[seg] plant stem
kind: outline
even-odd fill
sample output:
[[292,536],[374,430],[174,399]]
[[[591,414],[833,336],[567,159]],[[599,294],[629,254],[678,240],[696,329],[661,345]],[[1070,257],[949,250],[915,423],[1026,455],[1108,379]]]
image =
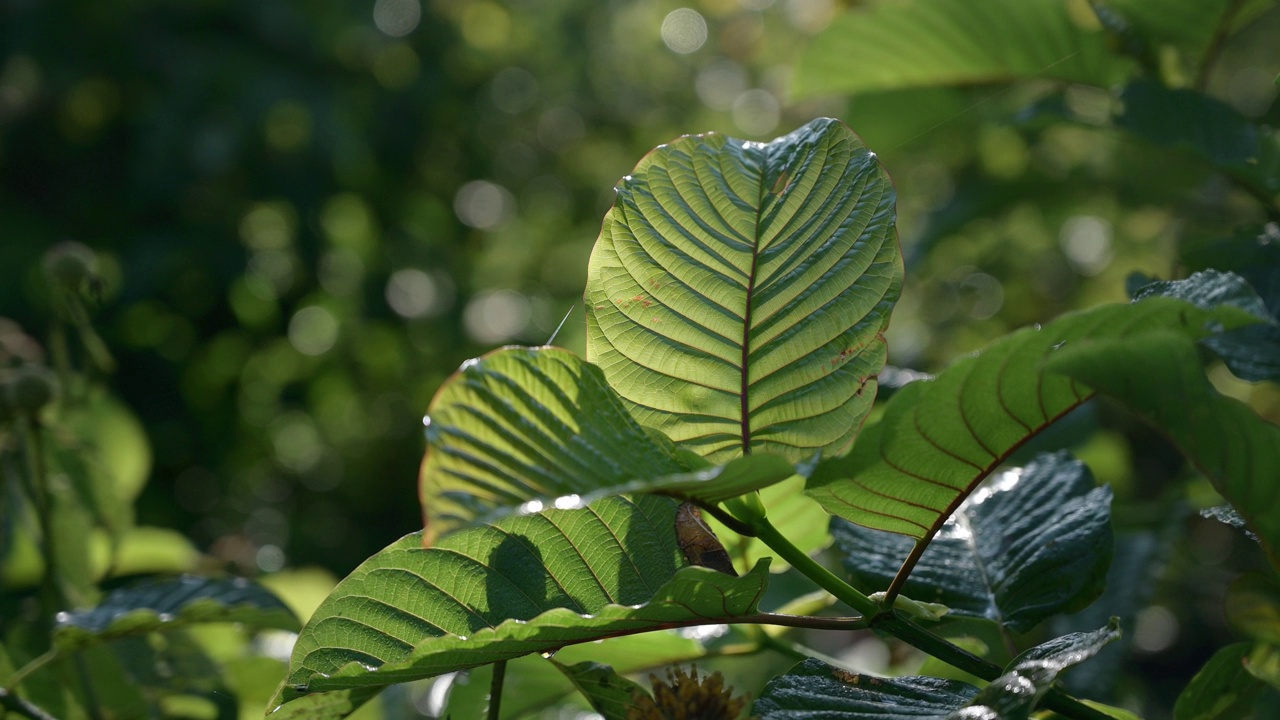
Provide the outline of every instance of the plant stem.
[[501,696],[505,678],[506,660],[501,660],[494,663],[492,674],[489,703],[488,716],[488,720],[498,720],[500,715]]
[[882,612],[881,606],[832,573],[794,545],[785,537],[764,517],[752,523],[757,537],[795,568],[814,581],[821,587],[864,616],[870,618]]
[[0,706],[9,712],[33,720],[58,720],[54,716],[35,705],[4,688],[0,688]]
[[9,688],[16,688],[32,673],[59,657],[57,648],[51,648],[43,654],[33,659],[12,674],[7,680],[7,684]]

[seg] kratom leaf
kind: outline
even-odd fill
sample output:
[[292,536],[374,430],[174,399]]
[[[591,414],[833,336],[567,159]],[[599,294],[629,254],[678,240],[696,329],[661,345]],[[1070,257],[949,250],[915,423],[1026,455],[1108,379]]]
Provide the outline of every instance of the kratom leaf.
[[1069,347],[1048,362],[1048,368],[1084,382],[1118,400],[1168,435],[1184,454],[1211,481],[1216,489],[1243,515],[1250,528],[1256,532],[1274,568],[1280,565],[1280,483],[1276,482],[1275,471],[1280,465],[1280,428],[1259,418],[1247,405],[1220,395],[1204,376],[1194,343],[1187,336],[1161,331],[1134,338],[1095,339]]
[[947,720],[1011,720],[1027,718],[1047,692],[1062,671],[1095,655],[1100,649],[1120,636],[1117,620],[1113,619],[1108,627],[1089,633],[1078,633],[1054,639],[1026,651],[1013,660],[1003,674],[980,691],[965,707],[949,715]]
[[795,462],[842,449],[857,432],[876,394],[876,376],[885,362],[884,329],[902,282],[902,262],[894,231],[894,189],[877,159],[843,123],[822,118],[765,145],[712,134],[682,137],[653,151],[618,185],[616,206],[607,214],[589,264],[586,294],[589,360],[599,365],[635,418],[716,463],[748,453],[773,452]]
[[314,692],[346,692],[422,678],[618,634],[690,624],[712,623],[753,612],[767,582],[767,562],[740,579],[700,567],[677,570],[683,563],[674,534],[675,500],[645,495],[635,500],[609,497],[584,508],[506,517],[493,524],[468,527],[441,539],[433,548],[422,549],[420,534],[409,535],[366,561],[334,590],[298,637],[282,703]]
[[1083,18],[1071,15],[1069,4],[1054,0],[970,0],[961,4],[945,0],[917,0],[907,3],[885,2],[856,6],[832,22],[801,54],[792,85],[798,98],[827,93],[850,93],[918,87],[1009,82],[1035,76],[1102,85],[1119,77],[1130,64],[1108,51],[1106,34],[1099,27],[1085,28],[1085,22],[1097,22],[1086,12]]
[[1272,131],[1260,128],[1247,120],[1229,105],[1197,91],[1188,89],[1170,89],[1150,80],[1135,80],[1120,93],[1124,111],[1115,119],[1116,125],[1154,144],[1188,150],[1257,192],[1275,207],[1280,189],[1280,138]]
[[1226,306],[1209,312],[1170,298],[1154,298],[1133,304],[1104,306],[1063,316],[1043,327],[1026,328],[1000,339],[979,354],[961,359],[930,381],[913,382],[897,392],[887,404],[882,420],[862,433],[848,455],[822,461],[810,477],[806,491],[829,512],[866,527],[907,535],[919,539],[930,537],[976,485],[1027,440],[1094,395],[1087,385],[1044,368],[1045,359],[1071,349],[1091,337],[1144,337],[1161,328],[1169,328],[1196,340],[1216,330],[1257,322],[1246,313]]
[[506,348],[468,362],[438,392],[430,406],[427,422],[428,448],[422,468],[421,496],[429,539],[475,520],[490,521],[521,508],[535,511],[544,507],[579,507],[601,497],[639,491],[661,491],[715,503],[788,478],[796,472],[786,460],[770,454],[738,459],[726,465],[689,470],[669,442],[644,430],[632,419],[599,370],[567,350],[548,348]]
[[609,666],[593,662],[584,662],[569,666],[551,661],[569,679],[588,701],[593,709],[607,720],[626,720],[628,710],[633,704],[633,693],[646,693],[642,686],[620,675]]
[[1219,649],[1192,679],[1179,696],[1174,709],[1174,720],[1225,720],[1248,717],[1265,685],[1245,669],[1243,664],[1254,643],[1240,642]]
[[218,579],[189,576],[170,580],[150,581],[113,591],[95,609],[58,613],[53,633],[55,646],[63,650],[77,649],[116,638],[169,630],[198,623],[233,622],[259,628],[298,630],[298,620],[278,598],[260,586],[242,578]]
[[940,720],[972,699],[978,692],[975,687],[962,682],[925,677],[884,678],[848,672],[811,658],[801,662],[788,672],[769,681],[753,707],[753,714],[761,720],[797,720],[801,718],[823,720],[900,720],[905,717],[921,720]]
[[[1111,557],[1110,489],[1097,487],[1084,465],[1064,452],[1039,456],[1024,468],[1007,471],[969,497],[950,518],[917,563],[902,591],[913,600],[945,604],[953,615],[987,618],[1021,634],[1053,614],[1082,607],[1097,598]],[[916,542],[902,536],[864,528],[834,517],[832,529],[845,566],[859,588],[870,593],[887,587]]]

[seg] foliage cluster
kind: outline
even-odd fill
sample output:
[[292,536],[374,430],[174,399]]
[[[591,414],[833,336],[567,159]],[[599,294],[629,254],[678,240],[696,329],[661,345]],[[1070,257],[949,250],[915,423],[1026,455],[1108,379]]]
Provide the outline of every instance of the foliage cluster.
[[[624,675],[691,660],[724,671],[762,717],[1026,716],[1036,708],[1070,717],[1128,717],[1099,699],[1161,717],[1241,717],[1276,700],[1276,487],[1276,400],[1280,160],[1269,66],[1249,56],[1249,33],[1276,21],[1266,2],[1141,0],[1090,2],[877,2],[807,24],[796,2],[786,34],[762,23],[768,6],[671,11],[649,37],[589,67],[590,111],[575,98],[542,108],[544,74],[501,63],[553,64],[563,58],[518,55],[522,5],[436,3],[414,16],[420,33],[402,41],[386,0],[373,15],[382,37],[343,33],[338,17],[314,17],[321,48],[345,66],[343,93],[367,94],[369,72],[392,109],[432,84],[456,85],[517,121],[537,109],[537,141],[484,124],[417,143],[418,184],[391,188],[377,166],[405,161],[389,147],[373,158],[342,141],[374,120],[322,90],[263,106],[265,144],[252,165],[229,167],[217,127],[179,219],[158,225],[123,204],[67,217],[4,207],[20,228],[88,235],[147,227],[159,244],[190,222],[223,214],[245,243],[243,272],[190,256],[152,276],[173,283],[166,300],[136,297],[97,334],[89,306],[120,291],[120,270],[146,259],[63,244],[46,254],[39,293],[53,310],[47,354],[15,325],[4,326],[3,681],[4,709],[22,716],[256,716],[284,666],[271,641],[298,622],[261,586],[222,580],[181,534],[134,524],[134,506],[150,472],[145,432],[100,381],[152,382],[157,357],[181,371],[184,402],[200,410],[205,436],[231,438],[217,453],[191,447],[161,407],[137,404],[181,504],[212,514],[195,539],[232,567],[273,571],[331,544],[382,488],[405,487],[383,458],[433,388],[420,492],[427,528],[375,553],[312,612],[280,574],[266,577],[305,618],[285,681],[268,707],[279,717],[341,717],[416,707],[457,717],[546,715],[565,702],[621,719],[646,692]],[[766,62],[733,28],[813,42],[768,50],[796,61],[790,96],[853,93],[845,116],[882,156],[837,121],[816,121],[770,143],[691,135],[657,148],[621,182],[594,249],[548,242],[597,206],[596,194],[643,130],[646,145],[689,126],[691,114],[633,123],[637,87],[666,88],[698,48],[675,31],[709,21],[729,62],[698,69],[697,98],[714,111],[728,71]],[[39,47],[9,57],[1,83],[17,112],[4,162],[54,179],[140,127],[161,143],[145,99],[164,95],[124,64],[103,77],[40,77]],[[517,347],[482,356],[446,379],[449,351],[548,333],[559,319],[551,299],[577,292],[574,264],[587,273],[585,352]],[[1132,664],[1162,657],[1180,622],[1214,616],[1222,606],[1240,643],[1204,642],[1164,686]],[[719,109],[751,137],[767,137],[779,120],[776,93],[753,88]],[[685,695],[738,712],[718,673],[700,683],[677,671],[647,706]],[[1167,558],[1166,584],[1218,573],[1196,604],[1152,594]],[[622,32],[643,13],[577,9],[592,37]],[[298,46],[285,19],[248,14],[267,50]],[[34,171],[51,130],[80,145],[47,175]],[[59,88],[58,124],[36,129],[43,83]],[[338,187],[301,181],[311,154],[326,155]],[[408,106],[432,127],[466,126],[449,109]],[[645,41],[674,51],[638,76]],[[13,267],[31,266],[38,244],[5,248]],[[129,575],[193,571],[196,576],[124,585]],[[377,278],[388,310],[379,319],[364,284]],[[41,208],[38,183],[5,191]],[[947,134],[976,138],[975,150],[946,150]],[[410,356],[430,362],[403,393]],[[163,28],[190,11],[150,9]],[[872,663],[849,651],[874,647],[891,653]],[[575,15],[567,2],[533,28]],[[195,21],[239,14],[210,4]],[[517,199],[503,184],[519,177],[531,195]],[[1134,266],[1187,280],[1123,275]],[[1125,287],[1134,303],[1096,305]],[[60,10],[27,10],[33,28]],[[532,172],[553,157],[554,182]],[[287,169],[287,199],[269,191]],[[943,369],[934,377],[884,363]],[[181,45],[198,56],[217,39]],[[786,118],[816,114],[797,101]],[[561,342],[582,343],[581,322]],[[458,250],[463,232],[484,244]],[[566,43],[597,60],[599,47]]]

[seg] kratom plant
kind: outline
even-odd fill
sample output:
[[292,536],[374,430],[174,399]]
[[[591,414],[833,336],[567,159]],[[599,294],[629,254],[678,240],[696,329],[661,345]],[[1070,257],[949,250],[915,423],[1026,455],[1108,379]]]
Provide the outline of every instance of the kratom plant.
[[[1117,619],[1028,648],[971,649],[944,637],[949,622],[987,622],[1006,643],[1059,613],[1084,608],[1100,595],[1111,556],[1110,492],[1067,452],[1018,455],[1029,440],[1101,393],[1165,432],[1240,515],[1274,568],[1280,560],[1280,430],[1214,389],[1203,371],[1202,347],[1211,349],[1237,371],[1269,353],[1257,329],[1275,330],[1274,312],[1239,275],[1208,270],[1181,282],[1147,284],[1131,304],[1100,306],[1015,332],[936,375],[899,388],[869,423],[886,359],[885,331],[904,279],[892,183],[874,153],[844,124],[823,118],[766,144],[713,134],[683,137],[652,151],[619,185],[590,261],[586,286],[587,358],[553,347],[507,347],[463,364],[428,406],[420,494],[426,526],[374,555],[337,586],[298,636],[289,674],[268,711],[273,718],[344,718],[388,686],[465,670],[469,683],[455,681],[444,714],[453,717],[516,717],[575,693],[603,717],[735,717],[749,705],[719,683],[678,670],[651,697],[625,674],[711,656],[779,651],[800,662],[768,683],[746,712],[758,718],[1024,718],[1040,708],[1071,718],[1131,717],[1123,711],[1078,699],[1055,683],[1060,672],[1089,658],[1120,635]],[[1245,709],[1268,685],[1280,687],[1274,629],[1263,620],[1280,605],[1274,575],[1251,577],[1236,595],[1250,640],[1215,657],[1179,701],[1186,717],[1206,717],[1225,700]],[[899,639],[970,678],[873,677],[836,666],[788,637],[790,629],[873,630]],[[762,608],[774,573],[788,566],[822,591]],[[837,573],[812,556],[832,539],[845,573]],[[704,702],[696,716],[671,709],[680,695]],[[722,626],[710,633],[661,632],[697,626]],[[732,626],[727,640],[700,642]]]

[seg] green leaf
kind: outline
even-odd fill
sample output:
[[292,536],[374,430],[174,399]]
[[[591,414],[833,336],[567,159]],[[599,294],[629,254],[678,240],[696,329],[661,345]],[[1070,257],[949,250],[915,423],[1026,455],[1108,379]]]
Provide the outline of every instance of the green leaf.
[[1123,110],[1116,120],[1116,125],[1154,144],[1188,150],[1259,193],[1275,206],[1280,188],[1280,139],[1273,131],[1265,131],[1247,120],[1232,107],[1212,97],[1191,89],[1171,89],[1149,80],[1138,80],[1129,84],[1120,94]]
[[579,507],[603,496],[645,491],[661,491],[714,503],[784,480],[796,472],[788,461],[773,455],[737,459],[725,465],[689,470],[679,459],[669,441],[645,431],[633,420],[598,368],[562,348],[506,348],[469,362],[440,389],[430,406],[427,422],[428,449],[422,470],[421,499],[431,537],[477,520],[490,521],[518,509],[535,512],[545,506]]
[[769,682],[753,706],[753,713],[763,720],[791,720],[798,718],[817,720],[900,720],[905,717],[921,720],[940,720],[970,701],[979,692],[973,686],[956,681],[925,677],[884,678],[847,672],[810,658]]
[[809,44],[799,59],[793,85],[796,97],[838,92],[844,93],[932,86],[1010,82],[1034,76],[1108,86],[1129,64],[1109,53],[1106,36],[1087,11],[1082,18],[1070,12],[1069,4],[1054,0],[969,0],[960,4],[949,0],[917,0],[908,3],[884,2],[858,6],[839,17]]
[[902,262],[894,231],[894,189],[877,159],[843,123],[822,118],[765,145],[712,134],[682,137],[649,153],[617,187],[618,199],[606,218],[589,264],[586,294],[589,360],[599,365],[636,419],[714,462],[725,462],[745,453],[773,452],[795,462],[843,449],[857,432],[875,396],[876,376],[885,362],[884,329],[902,283]]
[[587,699],[593,709],[607,720],[626,720],[628,710],[633,704],[632,698],[635,692],[646,693],[641,686],[620,675],[608,666],[593,662],[583,662],[568,666],[552,661]]
[[259,628],[271,628],[294,631],[300,627],[297,619],[280,600],[261,586],[241,578],[217,579],[188,576],[169,580],[149,581],[113,591],[95,609],[58,613],[53,633],[54,645],[62,650],[77,649],[121,637],[169,630],[200,623],[233,622]]
[[807,490],[827,511],[865,527],[903,534],[919,539],[932,536],[968,493],[1027,440],[1093,396],[1089,386],[1045,369],[1044,361],[1093,337],[1144,337],[1164,327],[1197,339],[1217,330],[1257,321],[1234,307],[1205,311],[1175,299],[1153,298],[1136,304],[1104,306],[1063,316],[1042,327],[1025,328],[1000,339],[979,354],[956,361],[933,380],[913,382],[897,392],[887,404],[882,421],[861,433],[849,455],[822,461],[809,479]]
[[1246,636],[1256,640],[1280,645],[1280,582],[1273,577],[1262,573],[1252,572],[1240,576],[1229,587],[1224,600],[1224,607],[1227,618],[1232,627]]
[[1107,627],[1088,633],[1075,633],[1054,639],[1026,651],[1013,660],[1003,674],[981,690],[965,708],[949,716],[947,720],[977,720],[989,718],[1004,720],[1025,719],[1051,687],[1059,673],[1071,666],[1087,660],[1109,643],[1121,637],[1117,620],[1113,619]]
[[1048,362],[1049,367],[1084,382],[1115,398],[1164,432],[1240,513],[1257,535],[1274,567],[1280,566],[1280,483],[1276,482],[1275,469],[1280,466],[1280,428],[1259,418],[1247,405],[1220,395],[1207,380],[1190,337],[1162,331],[1135,338],[1091,340],[1066,349]]
[[[1098,597],[1111,556],[1110,489],[1097,487],[1085,465],[1064,452],[1039,456],[1024,468],[1008,471],[969,497],[949,519],[921,557],[902,591],[913,600],[940,603],[950,608],[950,614],[986,618],[1002,624],[1017,633],[1026,632],[1050,615],[1083,607]],[[863,528],[836,517],[831,526],[845,566],[859,588],[868,591],[886,588],[916,543],[902,536]]]
[[1264,686],[1259,680],[1246,671],[1243,664],[1254,643],[1242,642],[1226,646],[1218,650],[1193,678],[1179,696],[1174,709],[1174,720],[1231,720],[1248,716]]
[[413,680],[614,635],[686,624],[713,623],[754,612],[768,578],[766,562],[741,579],[702,568],[686,568],[675,538],[675,501],[646,495],[635,500],[608,498],[576,510],[548,510],[538,514],[506,517],[493,524],[464,528],[424,550],[420,534],[409,535],[366,561],[334,590],[299,635],[282,701],[291,701],[306,693],[353,690]]
[[1252,381],[1280,380],[1280,325],[1257,292],[1244,278],[1236,274],[1211,269],[1198,272],[1183,280],[1151,282],[1138,288],[1133,295],[1136,300],[1156,296],[1174,297],[1188,301],[1204,309],[1210,309],[1223,305],[1237,307],[1265,321],[1260,323],[1205,338],[1201,342],[1219,356],[1233,373],[1243,379]]

